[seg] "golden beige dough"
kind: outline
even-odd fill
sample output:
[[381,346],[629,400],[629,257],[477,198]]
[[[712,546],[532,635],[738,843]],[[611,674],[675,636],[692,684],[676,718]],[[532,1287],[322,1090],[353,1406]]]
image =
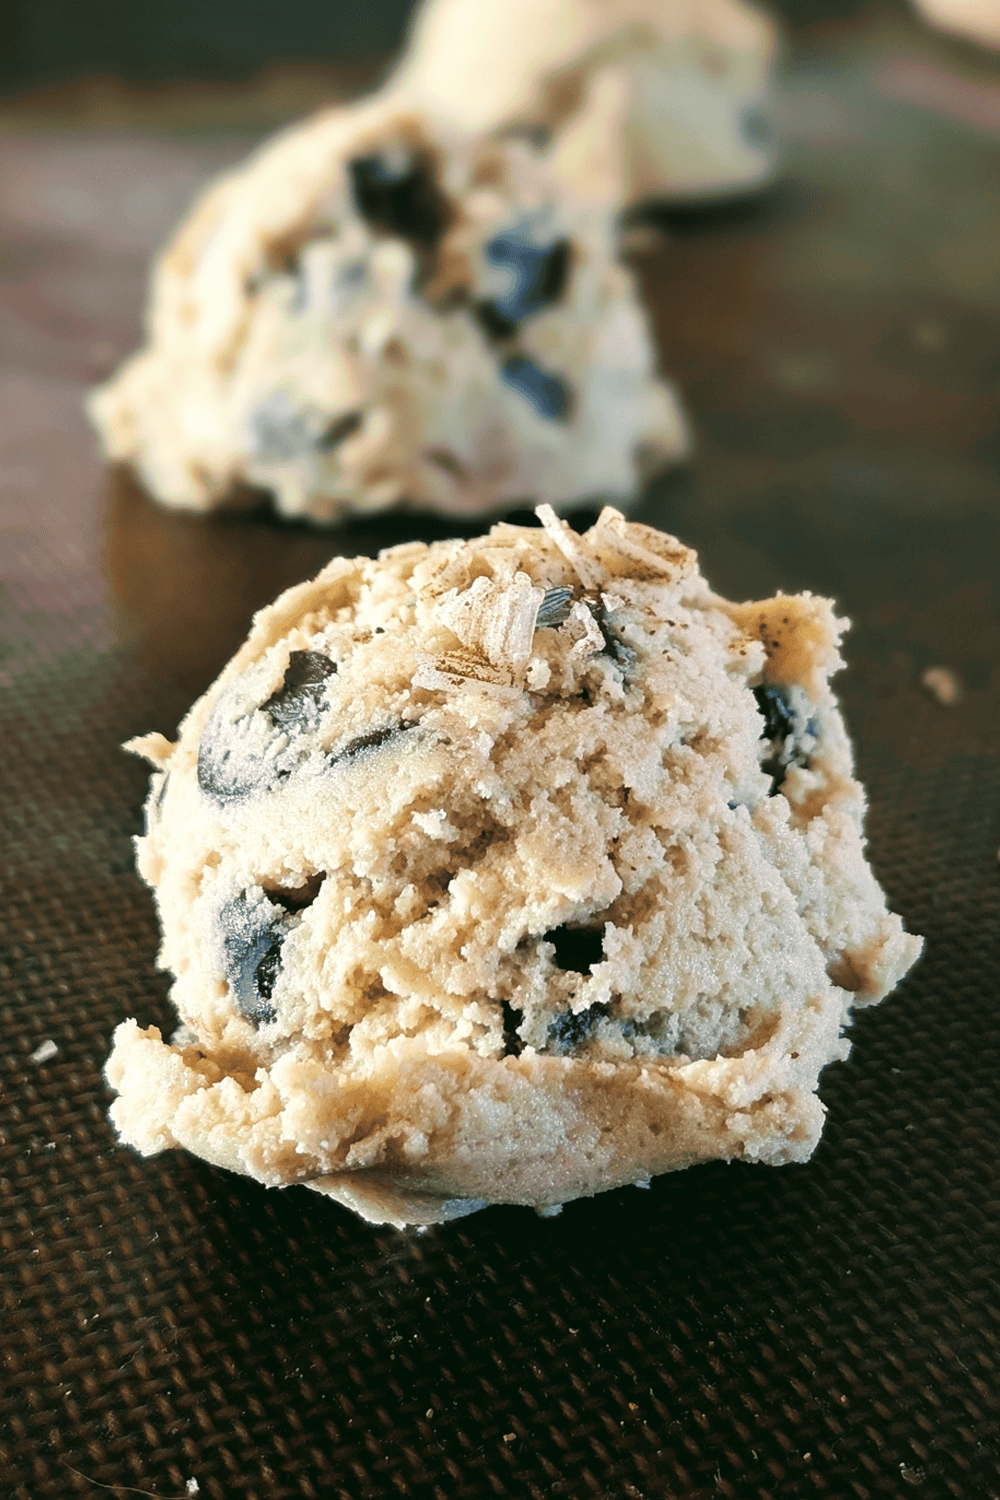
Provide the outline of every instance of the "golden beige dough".
[[583,536],[542,506],[540,528],[500,524],[475,541],[401,545],[375,559],[338,559],[258,615],[248,641],[184,721],[176,744],[154,734],[133,745],[155,765],[138,868],[155,892],[180,1028],[171,1041],[128,1020],[117,1031],[107,1074],[118,1095],[111,1114],[123,1139],[147,1154],[177,1145],[273,1187],[305,1182],[378,1222],[428,1223],[495,1202],[549,1208],[711,1158],[780,1164],[809,1158],[824,1117],[816,1091],[821,1068],[846,1054],[851,1007],[880,1001],[916,959],[922,946],[890,911],[863,855],[864,796],[830,684],[843,625],[827,601],[806,594],[733,604],[712,593],[684,545],[609,508]]

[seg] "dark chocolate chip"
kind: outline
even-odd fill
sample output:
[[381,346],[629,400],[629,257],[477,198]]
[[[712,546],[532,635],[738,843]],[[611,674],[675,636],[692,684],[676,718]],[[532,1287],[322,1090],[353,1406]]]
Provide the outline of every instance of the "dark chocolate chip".
[[314,439],[312,429],[305,413],[296,407],[285,392],[277,391],[265,399],[251,415],[250,422],[254,449],[258,456],[266,461],[282,462],[296,459],[309,452],[313,446]]
[[765,721],[765,736],[768,740],[782,744],[795,735],[796,723],[788,691],[784,687],[772,684],[760,684],[753,689],[754,696]]
[[564,622],[569,616],[573,600],[573,588],[566,586],[558,586],[546,590],[535,621],[536,628],[552,627]]
[[[203,793],[219,802],[225,802],[268,789],[290,774],[292,765],[257,754],[241,753],[234,732],[236,727],[229,716],[235,685],[220,695],[202,733],[199,749],[197,776]],[[261,707],[273,729],[293,734],[318,724],[326,680],[337,670],[336,663],[319,651],[291,651],[282,685]],[[241,722],[246,722],[256,710],[252,710]]]
[[259,1024],[265,1024],[276,1020],[277,1011],[272,1001],[281,965],[281,950],[287,931],[287,919],[281,909],[267,899],[251,902],[244,893],[223,907],[219,914],[225,975],[238,1007],[243,1015]]
[[555,1018],[550,1022],[547,1033],[546,1044],[549,1049],[562,1054],[573,1053],[591,1040],[598,1021],[607,1016],[607,1007],[601,1003],[585,1011],[577,1013],[565,1012]]
[[331,451],[348,439],[362,427],[365,415],[360,411],[350,411],[333,420],[315,442],[316,449],[320,451]]
[[383,745],[415,727],[415,723],[404,722],[382,727],[355,737],[330,757],[331,764],[336,764],[343,760],[353,758],[365,750]]
[[740,120],[740,128],[745,140],[749,145],[759,148],[766,147],[771,141],[773,133],[771,122],[765,111],[755,108],[747,108],[742,114]]
[[592,929],[562,925],[543,934],[543,940],[554,945],[555,951],[552,961],[557,968],[565,971],[586,974],[603,959],[603,929]]
[[408,156],[397,164],[384,155],[374,154],[353,159],[348,165],[354,199],[359,212],[374,229],[411,241],[423,247],[431,247],[439,240],[451,219],[451,208],[424,160]]
[[559,378],[544,371],[525,356],[515,355],[507,359],[501,367],[501,376],[504,382],[524,396],[542,417],[552,420],[563,420],[569,417],[571,402],[569,390]]
[[513,230],[499,234],[485,246],[485,257],[493,264],[507,269],[513,274],[513,285],[510,290],[493,299],[491,304],[498,314],[516,323],[530,316],[558,299],[565,290],[571,261],[571,248],[567,240],[538,244],[527,237],[524,231]]
[[291,651],[282,686],[261,706],[274,723],[287,731],[294,731],[317,721],[327,679],[337,671],[337,664],[322,652],[297,650]]
[[[280,972],[280,958],[283,939],[276,939],[267,950],[257,966],[255,973],[255,983],[257,992],[262,1001],[270,1003],[273,993],[274,987]],[[261,1019],[272,1020],[276,1018],[276,1010],[268,1003],[261,1008]]]
[[511,337],[517,332],[517,322],[501,312],[494,301],[484,300],[475,304],[473,311],[479,324],[490,339],[500,341]]
[[762,683],[752,689],[765,724],[763,739],[769,742],[770,750],[761,761],[761,768],[773,779],[769,795],[776,795],[784,781],[790,765],[807,766],[810,759],[801,742],[803,734],[814,737],[817,729],[816,721],[812,719],[802,726],[793,706],[788,688],[780,684]]

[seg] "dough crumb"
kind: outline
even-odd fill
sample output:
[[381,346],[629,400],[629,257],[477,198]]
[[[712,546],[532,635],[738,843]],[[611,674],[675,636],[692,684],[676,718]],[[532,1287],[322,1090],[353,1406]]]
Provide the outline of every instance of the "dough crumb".
[[955,672],[945,666],[933,666],[924,670],[921,675],[921,683],[938,702],[944,706],[952,706],[961,699],[963,691],[961,681]]

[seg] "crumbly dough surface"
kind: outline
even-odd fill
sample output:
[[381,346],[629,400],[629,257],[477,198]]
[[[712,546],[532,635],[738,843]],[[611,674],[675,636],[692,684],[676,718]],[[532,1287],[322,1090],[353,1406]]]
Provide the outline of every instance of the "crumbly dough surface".
[[519,130],[536,140],[554,174],[582,197],[619,208],[649,200],[713,198],[758,188],[775,176],[780,156],[777,61],[781,44],[776,24],[763,10],[742,0],[509,0],[502,6],[483,5],[482,0],[431,0],[418,10],[410,47],[391,85],[395,96],[468,131]]
[[272,492],[282,514],[333,523],[347,513],[407,504],[459,516],[544,501],[559,507],[595,497],[624,500],[649,471],[688,452],[690,436],[673,387],[657,372],[647,321],[627,272],[613,262],[613,222],[607,208],[579,203],[523,140],[475,140],[434,127],[426,115],[402,110],[391,96],[328,112],[284,133],[207,190],[155,263],[144,346],[87,404],[109,456],[132,464],[151,493],[169,505],[198,510],[224,504],[248,486]]
[[842,626],[827,601],[805,594],[734,605],[712,593],[683,545],[608,508],[582,537],[542,506],[542,528],[499,525],[477,541],[401,545],[373,559],[338,559],[258,615],[248,641],[184,721],[176,744],[154,734],[131,745],[155,765],[138,868],[155,892],[181,1028],[171,1041],[128,1020],[117,1031],[106,1074],[119,1095],[111,1112],[122,1138],[147,1154],[175,1145],[272,1186],[304,1182],[379,1222],[426,1223],[497,1201],[545,1208],[715,1157],[777,1164],[808,1159],[820,1135],[819,1070],[849,1052],[843,1033],[853,1005],[878,1002],[914,962],[922,945],[887,908],[862,851],[864,798],[830,682]]

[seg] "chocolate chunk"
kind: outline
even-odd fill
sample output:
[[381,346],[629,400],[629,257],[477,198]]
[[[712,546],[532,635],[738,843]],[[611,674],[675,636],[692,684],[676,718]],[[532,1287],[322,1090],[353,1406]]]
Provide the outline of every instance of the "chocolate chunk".
[[[198,760],[198,781],[203,792],[219,804],[271,790],[287,780],[318,745],[303,737],[320,728],[326,682],[337,670],[337,664],[322,652],[300,650],[291,652],[281,687],[258,708],[234,719],[230,710],[237,684],[220,695],[201,737]],[[335,766],[392,741],[417,726],[414,721],[384,725],[358,735],[327,755],[327,765]],[[290,741],[276,753],[266,753],[277,733],[288,735]]]
[[814,738],[817,730],[816,720],[811,718],[803,725],[794,708],[788,688],[780,684],[762,683],[752,689],[765,723],[763,738],[770,743],[769,753],[761,760],[761,768],[773,778],[769,795],[776,795],[784,782],[789,765],[805,766],[809,765],[809,755],[802,743],[804,736]]
[[[293,735],[318,726],[326,679],[338,670],[335,662],[321,652],[300,650],[291,652],[281,687],[258,708],[234,719],[232,712],[233,700],[239,684],[235,684],[220,695],[204,728],[199,747],[197,779],[204,794],[222,803],[267,790],[292,774],[297,752],[289,749],[274,757],[264,754],[270,736],[279,731]],[[242,743],[245,734],[250,743]]]
[[[255,983],[257,992],[263,1002],[271,1002],[274,986],[280,972],[280,955],[283,940],[277,938],[267,950],[257,966],[255,973]],[[268,1003],[264,1003],[259,1012],[259,1020],[270,1021],[276,1019],[277,1011]]]
[[564,239],[547,243],[535,243],[522,228],[496,235],[485,247],[486,258],[493,264],[512,272],[513,282],[510,290],[492,299],[490,304],[497,314],[516,323],[530,316],[558,299],[565,290],[571,261],[570,243]]
[[367,749],[380,746],[414,728],[415,724],[410,721],[396,724],[384,726],[355,737],[330,757],[331,764],[336,764],[346,759],[350,759]]
[[585,1011],[574,1013],[568,1011],[554,1018],[549,1024],[546,1041],[547,1048],[560,1054],[568,1054],[576,1051],[591,1040],[598,1021],[607,1016],[607,1006],[598,1004]]
[[559,378],[544,371],[525,356],[515,355],[507,359],[501,369],[501,376],[505,383],[515,389],[528,400],[540,415],[551,420],[563,420],[569,416],[571,401],[569,390]]
[[512,337],[517,332],[517,323],[500,312],[495,302],[485,300],[477,303],[473,310],[480,325],[490,339],[498,341]]
[[573,588],[566,586],[559,586],[546,590],[535,621],[536,628],[552,627],[561,624],[568,618],[573,600]]
[[315,442],[316,449],[320,451],[332,451],[360,429],[364,421],[364,414],[359,411],[351,411],[333,420]]
[[262,708],[276,724],[286,731],[293,731],[315,723],[318,719],[327,679],[337,671],[337,664],[324,654],[316,651],[295,650],[291,652],[281,688],[263,704]]
[[272,1001],[281,966],[281,949],[288,930],[287,919],[281,909],[265,898],[251,902],[245,892],[222,908],[219,914],[225,975],[241,1014],[261,1025],[276,1020],[277,1010]]
[[259,753],[249,753],[238,742],[239,724],[248,722],[250,715],[241,720],[231,718],[232,701],[236,690],[236,684],[220,694],[203,730],[198,751],[197,780],[203,793],[218,803],[225,803],[264,790],[276,780],[277,768]]
[[353,159],[348,165],[354,199],[359,212],[372,227],[384,233],[395,235],[426,248],[433,246],[440,238],[451,219],[450,207],[425,161],[406,155],[397,162],[382,153]]
[[773,134],[771,122],[766,113],[758,108],[747,108],[741,115],[739,125],[745,141],[752,147],[761,148],[766,148],[771,145]]

